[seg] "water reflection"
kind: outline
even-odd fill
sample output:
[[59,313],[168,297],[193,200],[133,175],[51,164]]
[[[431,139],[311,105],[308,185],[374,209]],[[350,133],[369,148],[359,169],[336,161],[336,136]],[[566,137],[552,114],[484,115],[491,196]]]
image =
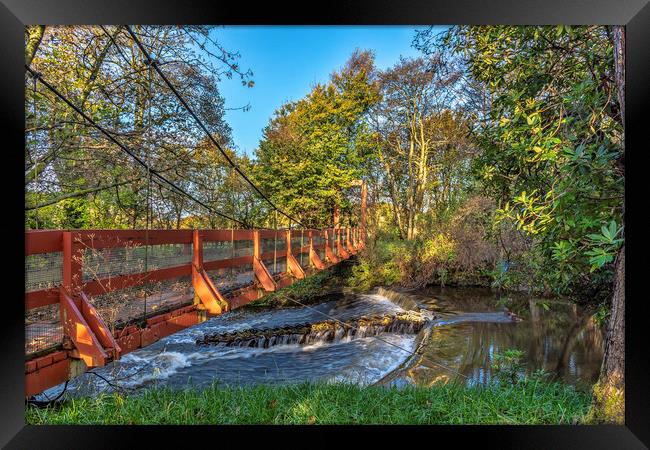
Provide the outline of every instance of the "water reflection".
[[[477,289],[437,289],[425,290],[416,294],[420,306],[439,312],[442,317],[422,344],[422,357],[415,359],[407,368],[393,375],[393,380],[406,378],[418,385],[429,385],[454,379],[471,384],[488,384],[495,378],[494,355],[515,348],[523,352],[524,372],[529,374],[540,369],[547,371],[555,378],[582,388],[590,386],[597,380],[603,355],[603,334],[591,315],[576,305],[565,301],[528,298],[520,295],[501,297],[487,290]],[[508,316],[507,312],[515,313],[523,321],[496,320]],[[444,366],[465,375],[467,379],[455,374]]]

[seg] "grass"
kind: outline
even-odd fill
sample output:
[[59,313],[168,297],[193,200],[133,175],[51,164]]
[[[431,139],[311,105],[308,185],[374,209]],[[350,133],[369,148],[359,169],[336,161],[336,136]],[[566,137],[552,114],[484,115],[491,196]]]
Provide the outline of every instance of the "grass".
[[347,286],[347,280],[351,272],[350,268],[353,263],[348,261],[344,261],[336,265],[315,273],[309,276],[275,292],[267,294],[263,297],[248,304],[245,308],[268,307],[292,307],[297,305],[292,299],[304,304],[312,304],[321,302],[327,296],[340,291],[343,287]]
[[583,422],[591,403],[591,394],[577,391],[569,386],[546,382],[530,381],[514,385],[473,388],[450,384],[427,387],[388,388],[379,386],[362,387],[350,384],[304,384],[275,386],[261,385],[250,387],[226,387],[215,384],[203,390],[190,390],[174,391],[167,388],[145,390],[141,395],[126,396],[114,394],[71,400],[62,405],[40,409],[28,406],[26,416],[27,424],[574,424]]

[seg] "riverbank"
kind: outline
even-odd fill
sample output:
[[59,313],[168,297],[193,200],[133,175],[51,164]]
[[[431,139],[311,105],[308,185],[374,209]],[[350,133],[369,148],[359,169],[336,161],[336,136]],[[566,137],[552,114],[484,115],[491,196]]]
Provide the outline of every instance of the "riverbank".
[[263,297],[248,304],[243,307],[248,309],[272,307],[273,308],[292,307],[309,304],[316,304],[324,301],[333,296],[342,294],[343,291],[349,288],[349,278],[352,272],[352,268],[356,262],[355,260],[344,260],[339,263],[321,271],[314,273],[308,277],[298,281],[278,291],[267,294]]
[[116,394],[70,400],[59,406],[42,409],[27,407],[26,422],[30,424],[574,424],[583,422],[591,403],[591,395],[565,385],[529,380],[516,385],[469,388],[452,384],[423,387],[389,388],[378,386],[362,387],[350,384],[257,385],[253,387],[226,387],[215,384],[206,389],[176,391],[165,388],[147,390],[140,395],[124,395]]

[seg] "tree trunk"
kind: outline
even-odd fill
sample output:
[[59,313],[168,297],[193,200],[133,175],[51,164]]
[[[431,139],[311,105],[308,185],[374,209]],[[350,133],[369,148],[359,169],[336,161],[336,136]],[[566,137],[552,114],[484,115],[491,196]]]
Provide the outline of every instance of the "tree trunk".
[[[614,290],[605,344],[605,352],[599,380],[594,387],[594,395],[591,421],[623,424],[625,419],[624,414],[625,370],[625,242],[616,255],[615,268]],[[615,25],[613,35],[613,41],[615,60],[615,74],[623,127],[624,127],[624,109],[625,99],[624,82],[625,46],[624,27]],[[623,202],[623,217],[625,212],[625,206]],[[624,171],[624,161],[620,165]]]
[[338,204],[335,204],[333,210],[333,214],[332,218],[333,222],[333,228],[339,228],[340,220],[340,208]]
[[365,243],[367,239],[367,182],[364,180],[362,180],[361,191],[361,215],[360,219],[361,237],[361,241]]
[[38,25],[34,26],[27,27],[26,34],[27,32],[27,40],[25,48],[25,64],[29,67],[36,53],[44,35],[45,27],[44,25]]
[[623,26],[614,26],[613,33],[614,54],[615,68],[615,73],[617,92],[621,114],[621,122],[624,127],[625,111],[625,94],[624,96],[625,88],[625,72],[624,68],[625,54],[625,35]]
[[615,284],[610,315],[608,323],[604,357],[599,380],[594,389],[594,398],[592,416],[593,422],[624,424],[625,364],[625,249],[624,244],[619,251],[616,259]]

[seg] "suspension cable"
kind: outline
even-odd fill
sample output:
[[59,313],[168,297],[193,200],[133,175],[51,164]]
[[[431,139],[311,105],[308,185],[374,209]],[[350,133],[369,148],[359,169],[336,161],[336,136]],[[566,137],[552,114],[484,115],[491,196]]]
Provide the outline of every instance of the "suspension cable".
[[[27,65],[25,65],[26,70],[36,79],[88,122],[88,123],[99,131],[137,162],[146,169],[148,167],[146,163],[131,150],[116,138],[108,131],[97,123],[48,82],[44,80],[40,73],[37,72]],[[216,210],[195,197],[184,190],[165,177],[156,170],[149,168],[151,174],[160,180],[169,185],[177,191],[213,213],[228,220],[238,223],[246,228],[251,228],[245,222],[238,220]]]
[[194,119],[199,126],[205,133],[211,141],[217,148],[227,161],[261,197],[267,201],[271,207],[286,217],[305,227],[302,223],[289,215],[280,209],[253,183],[232,159],[228,155],[223,149],[216,139],[212,135],[204,124],[177,90],[158,66],[158,64],[151,56],[132,29],[126,24],[125,28],[144,55],[148,62],[156,71],[184,107]]

